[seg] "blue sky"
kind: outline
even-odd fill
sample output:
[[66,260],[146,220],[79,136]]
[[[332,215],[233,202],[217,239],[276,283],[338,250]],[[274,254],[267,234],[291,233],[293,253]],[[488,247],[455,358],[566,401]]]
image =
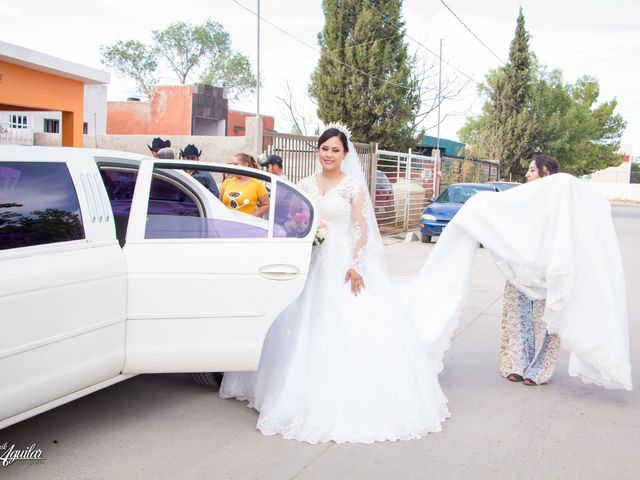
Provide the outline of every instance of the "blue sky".
[[[572,81],[587,73],[600,81],[602,102],[616,97],[619,102],[618,110],[629,123],[622,141],[636,155],[640,155],[640,40],[640,2],[636,0],[614,0],[607,2],[596,0],[487,0],[480,2],[469,0],[445,0],[445,2],[500,59],[506,59],[519,7],[523,8],[531,40],[531,47],[543,65],[563,69],[565,80]],[[99,46],[133,38],[149,42],[151,30],[160,29],[177,19],[197,24],[209,18],[219,21],[230,34],[234,48],[249,56],[255,64],[257,47],[256,18],[249,10],[256,11],[257,0],[183,0],[179,1],[157,0],[151,3],[140,0],[67,0],[60,2],[38,0],[0,1],[0,39],[82,64],[104,69],[99,60]],[[308,120],[311,131],[315,125],[315,107],[306,94],[310,75],[318,59],[317,33],[321,31],[324,20],[319,0],[261,0],[260,7],[264,20],[261,25],[261,112],[275,116],[277,130],[289,131],[291,127],[286,107],[277,97],[288,97],[287,83],[291,90],[295,106]],[[404,0],[403,7],[410,52],[418,52],[427,64],[436,66],[439,41],[443,39],[443,58],[453,66],[443,64],[443,81],[458,85],[466,83],[460,96],[442,105],[441,136],[454,139],[466,116],[478,113],[484,100],[478,97],[474,81],[482,82],[486,73],[500,64],[499,60],[465,29],[440,0]],[[113,74],[109,90],[109,100],[123,99],[136,93],[132,82]],[[232,108],[254,112],[256,105],[255,97],[248,97],[231,104]],[[435,111],[425,123],[427,127],[436,126]],[[162,83],[175,83],[167,71],[162,78]],[[436,135],[435,127],[427,132]],[[432,81],[436,88],[437,74]]]

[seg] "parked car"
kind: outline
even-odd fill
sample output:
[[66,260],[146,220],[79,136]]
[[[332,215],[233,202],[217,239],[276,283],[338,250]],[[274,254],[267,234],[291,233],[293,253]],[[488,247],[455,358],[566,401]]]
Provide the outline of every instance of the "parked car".
[[493,182],[487,182],[484,184],[488,185],[492,185],[496,187],[499,191],[505,191],[517,186],[521,185],[522,184],[515,182],[499,181],[495,181]]
[[[265,172],[235,166],[173,160],[161,160],[124,152],[70,148],[0,146],[0,307],[2,327],[0,338],[0,371],[4,372],[0,394],[0,429],[140,373],[203,372],[195,377],[206,383],[212,378],[211,372],[256,370],[265,336],[275,317],[302,291],[306,278],[317,221],[311,199],[295,186]],[[259,218],[230,210],[186,171],[197,168],[217,174],[230,173],[252,176],[271,183],[271,206],[269,218]],[[288,225],[291,215],[300,218],[294,232]]]
[[430,204],[424,209],[420,222],[421,241],[425,243],[430,243],[433,236],[438,236],[467,200],[480,191],[488,191],[495,192],[499,191],[498,187],[489,184],[475,183],[460,183],[450,185]]
[[395,199],[393,186],[386,174],[378,170],[376,172],[376,181],[374,205],[374,210],[378,223],[382,223],[392,221],[395,217]]

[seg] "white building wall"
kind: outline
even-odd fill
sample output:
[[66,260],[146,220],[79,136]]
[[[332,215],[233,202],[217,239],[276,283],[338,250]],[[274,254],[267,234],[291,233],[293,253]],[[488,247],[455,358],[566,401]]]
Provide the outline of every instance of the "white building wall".
[[96,85],[91,85],[85,84],[84,89],[84,120],[88,125],[87,135],[102,135],[106,134],[107,112],[107,85],[102,84]]
[[584,179],[592,182],[605,183],[629,183],[631,170],[631,161],[627,161],[616,167],[609,167],[603,170],[597,171],[584,177]]
[[[84,110],[83,114],[84,118],[83,122],[87,124],[87,135],[102,135],[106,134],[107,102],[107,85],[92,85],[84,84]],[[59,123],[59,128],[62,129],[62,115],[60,111],[2,111],[0,114],[0,122],[5,128],[9,128],[9,121],[12,115],[19,115],[27,117],[28,127],[33,133],[44,133],[44,127],[45,119],[57,120]]]

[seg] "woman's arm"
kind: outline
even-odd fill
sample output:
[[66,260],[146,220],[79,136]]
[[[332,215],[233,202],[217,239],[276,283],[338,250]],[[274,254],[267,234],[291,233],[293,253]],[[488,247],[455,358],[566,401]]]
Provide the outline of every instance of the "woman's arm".
[[253,214],[255,216],[260,217],[264,215],[264,214],[268,212],[270,203],[269,196],[270,195],[266,194],[258,198],[258,202],[259,206]]
[[355,233],[355,237],[352,252],[352,263],[345,276],[345,282],[350,282],[352,294],[357,295],[364,287],[364,283],[363,278],[360,273],[364,252],[368,239],[367,223],[365,215],[366,201],[366,193],[359,187],[357,192],[352,198],[351,204],[352,212],[352,222]]

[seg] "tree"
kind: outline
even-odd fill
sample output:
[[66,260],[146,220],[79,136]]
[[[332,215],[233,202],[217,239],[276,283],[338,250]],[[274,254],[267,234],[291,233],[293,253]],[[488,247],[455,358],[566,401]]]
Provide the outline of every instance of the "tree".
[[355,139],[364,141],[373,140],[385,148],[403,150],[414,145],[415,141],[411,127],[420,106],[418,86],[411,76],[413,65],[404,40],[404,24],[401,18],[401,0],[323,0],[325,25],[318,38],[321,49],[320,58],[312,77],[309,93],[318,103],[318,117],[325,123],[337,121],[347,124],[352,131]]
[[631,166],[630,183],[640,183],[640,158],[637,157],[632,160]]
[[535,111],[541,126],[538,138],[535,146],[536,150],[555,156],[558,160],[563,171],[579,176],[588,174],[607,167],[619,165],[623,156],[618,153],[622,134],[626,125],[621,115],[613,113],[617,105],[616,99],[596,105],[599,95],[599,85],[595,79],[588,77],[579,78],[574,84],[565,84],[559,69],[548,73],[541,71],[533,91],[532,107]]
[[584,77],[572,84],[565,84],[560,70],[547,71],[543,66],[538,65],[533,54],[524,48],[528,35],[524,29],[524,19],[520,11],[515,37],[511,45],[510,60],[506,66],[491,71],[486,78],[486,84],[480,87],[480,92],[487,93],[488,97],[479,116],[468,120],[467,124],[459,132],[462,140],[470,146],[476,156],[501,160],[501,176],[508,179],[521,180],[533,155],[538,152],[556,156],[563,171],[580,176],[603,168],[619,164],[621,157],[617,152],[625,123],[621,116],[613,113],[618,102],[614,100],[595,106],[600,92],[596,79]]
[[157,57],[157,53],[153,47],[149,47],[136,40],[130,40],[126,41],[119,41],[110,46],[101,46],[101,63],[134,80],[138,91],[149,97],[151,93],[151,88],[158,81],[155,72],[158,66]]
[[137,86],[145,95],[150,96],[151,88],[157,81],[157,70],[163,60],[181,84],[185,84],[189,78],[198,75],[201,82],[224,88],[228,95],[235,98],[244,93],[251,92],[256,86],[256,79],[252,72],[250,61],[246,56],[232,50],[230,36],[219,23],[209,19],[201,25],[193,25],[180,21],[173,23],[164,29],[152,32],[153,44],[149,46],[135,40],[120,41],[113,45],[101,47],[101,62],[122,74],[135,80]]
[[487,85],[480,88],[488,92],[489,100],[483,108],[483,115],[463,128],[460,133],[464,140],[474,145],[476,152],[485,157],[500,160],[501,177],[506,178],[523,178],[528,162],[534,152],[533,146],[539,125],[537,119],[528,108],[535,69],[534,64],[535,60],[529,50],[529,34],[526,29],[524,16],[520,8],[514,37],[510,45],[509,60],[506,65],[491,72],[487,77]]

